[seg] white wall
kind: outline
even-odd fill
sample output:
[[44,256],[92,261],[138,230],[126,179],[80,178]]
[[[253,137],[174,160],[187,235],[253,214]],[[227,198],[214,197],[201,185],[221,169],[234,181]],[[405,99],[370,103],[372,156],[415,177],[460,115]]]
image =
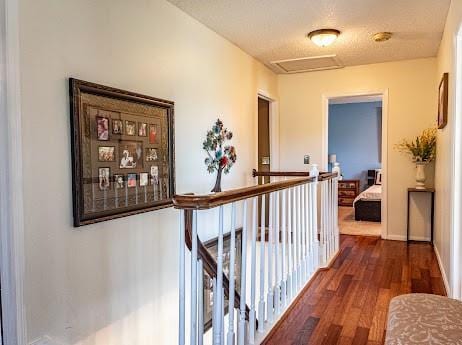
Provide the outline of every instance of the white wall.
[[[322,163],[322,133],[323,129],[322,108],[322,97],[326,94],[349,94],[372,91],[388,90],[388,236],[394,239],[404,239],[406,232],[406,198],[407,188],[415,185],[415,168],[409,158],[394,150],[393,146],[403,138],[407,138],[417,135],[425,128],[432,126],[435,122],[437,95],[435,84],[436,58],[430,58],[350,67],[343,69],[279,76],[281,164],[285,169],[294,170],[304,169],[303,162],[303,154],[311,154],[313,163]],[[428,185],[432,186],[432,166],[426,168],[429,176]]]
[[208,192],[213,185],[214,177],[206,173],[201,143],[206,131],[217,117],[222,118],[226,126],[234,131],[238,160],[230,175],[224,176],[224,189],[248,184],[256,161],[257,92],[261,91],[277,100],[277,79],[274,74],[236,47],[165,1],[147,0],[126,1],[120,0],[20,0],[20,46],[24,152],[26,296],[28,339],[32,341],[46,335],[61,344],[103,345],[122,344],[173,344],[177,343],[178,283],[178,220],[176,210],[168,209],[74,229],[72,223],[70,133],[67,78],[73,77],[175,101],[176,171],[177,192]]
[[[443,267],[445,276],[446,284],[451,286],[454,282],[451,272],[451,247],[452,243],[451,230],[451,218],[453,209],[452,200],[453,189],[454,135],[454,125],[456,120],[455,111],[455,89],[454,91],[456,72],[455,66],[456,62],[455,60],[456,50],[455,39],[462,21],[462,2],[458,1],[452,1],[448,14],[447,20],[443,37],[438,54],[436,77],[434,88],[437,89],[443,73],[449,72],[449,91],[448,124],[444,129],[438,131],[438,138],[436,166],[435,170],[436,204],[436,232],[435,245]],[[456,231],[461,231],[461,229],[456,229]],[[453,259],[460,260],[458,257]],[[460,175],[456,178],[460,179]]]

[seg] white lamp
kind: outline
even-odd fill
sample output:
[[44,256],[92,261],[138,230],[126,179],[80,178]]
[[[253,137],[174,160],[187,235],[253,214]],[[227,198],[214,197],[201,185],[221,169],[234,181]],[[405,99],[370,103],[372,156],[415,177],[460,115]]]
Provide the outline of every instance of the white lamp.
[[329,158],[329,163],[333,164],[336,163],[336,154],[330,154],[328,160]]
[[340,164],[337,161],[337,159],[336,154],[330,154],[329,157],[329,163],[333,164],[332,165],[332,173],[337,173],[338,176],[340,181],[342,179],[341,172]]

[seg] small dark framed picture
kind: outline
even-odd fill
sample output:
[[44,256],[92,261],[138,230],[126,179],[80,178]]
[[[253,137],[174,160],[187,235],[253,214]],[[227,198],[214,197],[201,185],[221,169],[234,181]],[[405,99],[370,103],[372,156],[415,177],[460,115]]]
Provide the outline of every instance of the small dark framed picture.
[[133,173],[129,174],[128,173],[127,182],[127,186],[130,188],[136,187],[137,183],[137,174],[131,174]]
[[440,83],[439,85],[438,96],[438,120],[437,118],[438,125],[438,129],[441,129],[445,127],[447,123],[448,117],[448,73],[444,73]]
[[105,168],[99,168],[99,189],[103,191],[109,189],[110,187],[110,168]]
[[138,135],[142,137],[146,137],[147,135],[147,123],[139,123],[138,126]]
[[99,146],[98,149],[98,161],[103,162],[111,162],[115,161],[115,147],[113,146]]
[[126,135],[133,136],[137,135],[136,134],[136,122],[130,121],[125,121],[125,125]]
[[159,170],[158,166],[151,166],[150,170],[150,174],[152,179],[152,183],[153,185],[157,185],[159,182]]
[[96,117],[97,133],[97,139],[102,141],[106,141],[109,140],[109,119],[104,117]]
[[113,134],[123,134],[123,122],[120,120],[116,119],[112,121],[112,130]]
[[116,189],[121,189],[125,188],[125,186],[124,175],[123,175],[118,174],[114,175],[114,184]]
[[157,143],[158,133],[158,126],[156,125],[150,125],[149,128],[149,143],[151,144],[155,144]]
[[148,184],[148,180],[149,182],[148,175],[149,177],[148,173],[140,173],[140,186],[147,186]]
[[155,161],[159,159],[158,158],[157,149],[155,148],[146,148],[145,157],[146,155],[146,161],[149,162]]

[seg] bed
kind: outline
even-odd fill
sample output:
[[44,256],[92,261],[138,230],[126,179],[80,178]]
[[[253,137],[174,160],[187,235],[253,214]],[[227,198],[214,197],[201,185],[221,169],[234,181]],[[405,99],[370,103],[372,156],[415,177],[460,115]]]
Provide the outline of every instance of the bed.
[[381,176],[381,170],[368,170],[368,181],[369,187],[364,191],[359,194],[354,201],[353,205],[355,210],[355,221],[364,221],[381,222],[381,197],[382,193]]

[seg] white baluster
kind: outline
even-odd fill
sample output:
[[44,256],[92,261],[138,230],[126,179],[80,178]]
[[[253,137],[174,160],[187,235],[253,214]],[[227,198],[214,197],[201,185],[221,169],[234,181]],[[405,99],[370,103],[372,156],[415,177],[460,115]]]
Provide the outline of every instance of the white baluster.
[[328,229],[328,204],[327,200],[328,196],[328,182],[326,179],[324,182],[323,180],[324,186],[324,196],[323,200],[324,216],[324,234],[325,254],[325,260],[324,265],[326,265],[328,260],[329,250]]
[[247,227],[248,229],[247,220],[247,200],[244,200],[243,207],[243,222],[242,239],[243,243],[242,250],[241,280],[240,303],[240,313],[238,333],[238,345],[245,345],[245,332],[246,320],[245,316],[246,312],[246,278],[247,256]]
[[214,297],[217,296],[216,301],[216,305],[214,305],[214,309],[216,310],[215,315],[218,317],[214,325],[215,327],[213,330],[213,345],[221,345],[222,335],[223,331],[222,306],[222,301],[223,275],[223,229],[224,225],[223,214],[223,206],[219,206],[219,228],[217,258],[217,286],[214,292]]
[[325,231],[324,226],[325,228],[325,210],[324,206],[325,190],[325,181],[321,181],[320,184],[320,237],[320,250],[321,248],[320,259],[321,265],[323,266],[325,262]]
[[330,223],[331,227],[331,232],[332,244],[331,248],[332,252],[331,253],[331,258],[335,252],[335,241],[336,243],[334,228],[334,208],[333,204],[334,196],[333,197],[334,192],[333,179],[331,179],[330,182],[330,187],[331,191],[330,196],[330,209],[331,219]]
[[200,258],[197,265],[198,269],[198,277],[197,281],[198,291],[198,345],[203,345],[204,331],[204,315],[203,310],[204,312],[203,305],[203,290],[204,292],[203,285],[203,263],[201,259]]
[[319,199],[320,201],[318,205],[319,209],[319,216],[320,214],[319,220],[320,224],[319,225],[319,233],[320,251],[319,264],[322,266],[324,262],[325,243],[324,236],[324,226],[325,222],[324,217],[325,217],[323,196],[324,194],[324,181],[319,182],[319,195],[320,193]]
[[319,267],[319,251],[318,228],[318,209],[317,205],[318,196],[317,192],[318,186],[318,181],[312,183],[312,188],[311,190],[312,194],[311,198],[312,202],[312,211],[313,219],[312,217],[313,235],[313,272]]
[[335,251],[335,242],[334,223],[334,216],[333,197],[333,191],[334,193],[333,186],[333,179],[330,179],[329,182],[330,191],[329,196],[330,219],[330,229],[332,245],[331,246],[331,259]]
[[297,211],[297,248],[298,246],[297,255],[297,281],[298,283],[297,288],[300,289],[302,285],[302,243],[301,236],[302,238],[301,216],[301,209],[300,194],[301,196],[300,186],[298,186],[297,189],[296,209]]
[[286,308],[287,302],[287,272],[286,265],[287,261],[286,252],[286,244],[287,230],[286,209],[287,205],[286,204],[286,194],[287,190],[282,190],[282,205],[281,203],[282,211],[281,231],[282,239],[282,279],[280,283],[281,287],[282,302],[282,306]]
[[185,345],[185,238],[184,215],[184,210],[180,210],[179,215],[180,216],[179,223],[179,247],[180,254],[179,281],[179,345]]
[[[225,344],[225,340],[224,321],[224,317],[225,313],[224,308],[225,310],[224,303],[224,286],[221,290],[220,296],[221,298],[221,312],[220,317],[222,328],[220,335],[221,333],[221,340],[220,344],[224,345]],[[233,310],[234,309],[229,309],[229,311]]]
[[292,225],[292,215],[291,198],[292,200],[291,193],[292,189],[288,189],[287,192],[288,193],[287,198],[288,203],[287,204],[287,213],[288,211],[287,220],[288,243],[288,270],[287,293],[290,301],[293,295],[293,258],[292,254],[293,250]]
[[249,328],[249,343],[254,345],[255,339],[255,335],[256,315],[255,306],[256,284],[256,248],[257,226],[257,210],[258,202],[257,204],[258,197],[254,197],[252,204],[252,227],[251,250],[251,292],[250,305]]
[[324,234],[323,238],[325,250],[324,251],[325,258],[324,259],[324,265],[328,264],[327,263],[328,257],[328,247],[329,243],[328,238],[328,215],[327,208],[328,210],[327,203],[327,194],[328,196],[327,185],[328,183],[327,180],[323,181],[323,210],[324,215],[323,220],[324,224],[323,228]]
[[332,208],[331,201],[332,197],[331,195],[332,191],[331,184],[331,179],[329,179],[327,185],[328,190],[327,201],[328,223],[328,246],[329,250],[328,255],[328,260],[330,261],[332,254],[332,243],[333,245],[332,236]]
[[[236,246],[235,241],[236,219],[236,208],[235,203],[233,203],[231,213],[231,221],[230,244],[230,251],[229,274],[229,306],[228,310],[229,314],[229,324],[227,338],[227,345],[235,345],[234,320],[234,310],[235,288],[235,264]],[[242,243],[245,243],[244,238]]]
[[313,213],[313,206],[312,193],[313,183],[309,183],[307,184],[307,188],[308,220],[308,239],[309,261],[309,272],[310,278],[314,272],[314,260],[313,256],[314,250],[313,248],[314,244],[314,236],[313,223],[315,215]]
[[292,219],[293,241],[293,266],[292,287],[293,289],[292,294],[294,297],[297,293],[297,288],[299,283],[298,278],[298,238],[297,215],[297,191],[295,186],[292,191],[293,196],[292,213]]
[[260,292],[259,306],[258,311],[259,311],[258,318],[259,322],[258,327],[259,332],[264,332],[265,326],[265,293],[264,289],[265,283],[265,248],[266,242],[265,209],[265,195],[261,195],[261,216],[260,227],[261,225],[260,234],[260,282],[259,286]]
[[306,230],[306,263],[307,277],[307,281],[311,276],[311,269],[312,265],[311,260],[311,206],[309,198],[310,190],[311,186],[309,182],[305,186],[304,201],[305,199],[305,208]]
[[304,184],[299,187],[300,189],[300,199],[301,221],[301,237],[302,257],[301,262],[302,268],[301,266],[302,272],[302,283],[306,282],[307,277],[306,268],[306,231],[305,224],[306,226],[305,217],[305,200],[304,196],[305,190]]
[[275,236],[274,235],[275,241],[275,287],[274,291],[275,297],[274,296],[275,304],[275,315],[279,315],[280,311],[280,283],[281,279],[280,260],[280,244],[279,246],[280,228],[281,230],[280,223],[279,215],[280,209],[280,195],[279,191],[275,193],[275,224],[274,228]]
[[[217,299],[218,295],[219,297],[219,293],[215,292],[217,291],[217,280],[218,279],[214,278],[212,280],[212,290],[213,294],[212,296],[213,300],[212,317],[212,336],[215,337],[215,333],[217,328],[217,321],[218,317],[216,308],[214,307],[218,304]],[[212,342],[214,342],[214,339],[212,339]]]
[[191,317],[190,324],[191,322],[190,333],[190,345],[196,345],[197,341],[197,250],[198,246],[197,239],[197,211],[193,211],[192,237],[191,263]]
[[335,194],[334,200],[335,216],[335,229],[337,238],[336,247],[336,251],[338,251],[340,246],[339,230],[338,219],[338,177],[336,177],[335,180],[335,188],[334,186]]
[[274,314],[273,307],[274,300],[273,287],[273,230],[274,224],[273,220],[274,210],[273,196],[272,192],[269,196],[269,216],[268,239],[268,277],[267,300],[267,316],[269,323],[272,323]]
[[308,280],[309,276],[309,245],[308,247],[309,239],[309,227],[308,210],[309,204],[307,198],[308,189],[308,185],[306,183],[303,187],[303,196],[302,194],[304,208],[303,206],[304,218],[304,232],[305,262],[305,282]]

